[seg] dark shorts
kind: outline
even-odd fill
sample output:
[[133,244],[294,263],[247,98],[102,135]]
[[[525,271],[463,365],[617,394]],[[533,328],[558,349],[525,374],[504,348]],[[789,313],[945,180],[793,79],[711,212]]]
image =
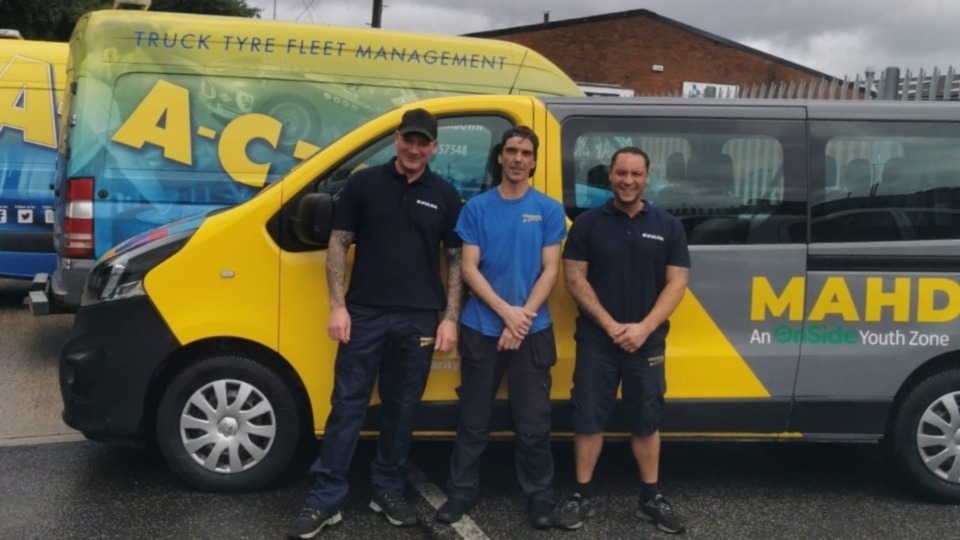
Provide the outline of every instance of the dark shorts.
[[576,363],[574,372],[572,396],[573,412],[572,424],[575,433],[588,434],[602,433],[615,406],[617,389],[622,382],[622,402],[631,434],[642,437],[650,436],[659,430],[666,387],[663,346],[646,347],[635,353],[628,353],[616,345],[606,336],[585,336],[578,332],[576,339]]

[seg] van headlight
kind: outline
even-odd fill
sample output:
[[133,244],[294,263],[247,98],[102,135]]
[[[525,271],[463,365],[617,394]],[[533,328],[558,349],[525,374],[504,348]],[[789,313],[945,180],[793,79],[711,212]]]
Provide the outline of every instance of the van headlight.
[[143,281],[148,272],[181,249],[187,242],[195,231],[191,230],[165,236],[114,256],[95,265],[88,275],[81,300],[81,306],[136,297],[145,295]]

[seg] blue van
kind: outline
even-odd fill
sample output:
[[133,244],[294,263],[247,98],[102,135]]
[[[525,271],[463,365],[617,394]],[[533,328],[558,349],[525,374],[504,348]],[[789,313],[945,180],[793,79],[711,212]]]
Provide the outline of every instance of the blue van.
[[59,108],[62,97],[68,48],[67,44],[14,39],[0,39],[0,278],[31,279],[39,272],[53,272],[56,262],[52,231],[54,220],[54,197],[51,187],[55,178]]

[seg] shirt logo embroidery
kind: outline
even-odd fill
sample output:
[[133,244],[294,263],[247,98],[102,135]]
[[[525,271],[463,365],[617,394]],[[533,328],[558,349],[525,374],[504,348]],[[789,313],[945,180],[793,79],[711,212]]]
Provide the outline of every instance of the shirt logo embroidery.
[[534,223],[542,221],[542,215],[522,214],[522,223]]
[[665,241],[663,237],[659,235],[657,235],[646,233],[642,233],[642,237],[663,242]]
[[418,199],[417,198],[416,203],[419,205],[425,206],[431,208],[435,210],[439,210],[438,206],[435,204],[425,201]]

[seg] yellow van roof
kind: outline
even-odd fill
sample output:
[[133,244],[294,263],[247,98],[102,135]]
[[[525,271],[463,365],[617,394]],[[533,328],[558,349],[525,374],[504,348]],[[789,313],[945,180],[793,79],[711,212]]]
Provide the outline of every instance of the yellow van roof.
[[88,13],[79,21],[72,38],[75,54],[85,62],[144,64],[142,71],[163,71],[172,66],[243,76],[254,76],[259,73],[281,78],[312,78],[310,74],[334,74],[355,79],[407,79],[448,84],[452,79],[465,89],[474,86],[477,92],[487,88],[501,92],[521,88],[526,92],[579,96],[580,90],[559,68],[537,53],[518,44],[488,39],[261,20],[247,18],[151,12],[105,10]]
[[4,59],[16,54],[34,56],[55,64],[65,64],[67,59],[68,49],[68,44],[61,42],[35,41],[31,40],[0,40],[0,59]]
[[[10,39],[12,40],[0,40],[0,75],[13,68],[12,62],[20,63],[25,62],[35,63],[40,62],[51,65],[56,73],[63,73],[67,61],[69,49],[67,43]],[[25,83],[29,86],[36,84],[46,87],[49,85],[49,74],[33,69],[18,70],[12,69],[16,74],[16,85],[21,85]],[[54,77],[58,86],[62,85],[63,81],[61,76]],[[4,77],[0,77],[0,81],[5,85],[11,82]]]

